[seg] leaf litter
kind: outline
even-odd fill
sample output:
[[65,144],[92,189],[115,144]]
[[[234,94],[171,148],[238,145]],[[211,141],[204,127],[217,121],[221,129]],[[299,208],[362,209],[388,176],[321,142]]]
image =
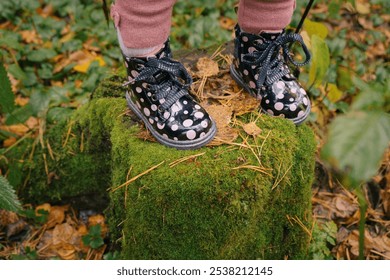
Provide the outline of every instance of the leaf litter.
[[[23,214],[18,214],[0,209],[0,258],[5,259],[14,259],[23,255],[27,250],[36,252],[38,259],[61,259],[65,260],[84,259],[102,259],[107,245],[103,243],[99,248],[93,248],[83,243],[82,238],[88,235],[90,228],[99,224],[102,241],[108,236],[108,229],[103,215],[99,214],[90,215],[86,221],[76,215],[76,211],[68,205],[55,206],[45,203],[36,207],[29,215]],[[36,217],[44,217],[45,223],[37,222]],[[36,221],[30,221],[31,217]]]

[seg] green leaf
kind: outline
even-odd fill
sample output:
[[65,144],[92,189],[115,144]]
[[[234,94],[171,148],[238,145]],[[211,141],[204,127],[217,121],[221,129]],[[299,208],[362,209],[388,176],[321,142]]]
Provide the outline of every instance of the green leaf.
[[14,103],[14,95],[12,91],[10,82],[8,78],[7,73],[4,67],[3,63],[0,63],[0,112],[4,112],[9,113],[13,111],[15,106]]
[[7,179],[0,175],[0,209],[4,209],[10,211],[16,212],[22,209],[19,201],[12,186],[9,183]]
[[318,86],[322,83],[326,73],[329,67],[330,59],[329,50],[327,45],[323,39],[316,35],[311,36],[312,54],[312,59],[311,66],[309,72],[309,79],[308,84]]
[[41,62],[48,59],[53,58],[57,54],[54,50],[50,49],[39,49],[37,50],[32,51],[27,55],[28,60],[35,62]]
[[87,235],[81,237],[83,242],[86,246],[90,246],[92,249],[96,249],[104,245],[104,241],[102,237],[101,236],[101,227],[98,223],[97,225],[91,226]]
[[30,98],[30,103],[33,114],[37,115],[41,112],[45,111],[48,108],[50,100],[50,95],[46,92],[37,90],[33,92]]
[[8,66],[8,72],[17,79],[19,80],[23,80],[26,79],[26,75],[23,70],[22,70],[18,64],[12,64]]
[[383,155],[390,142],[390,114],[379,111],[372,111],[368,112],[362,111],[358,112],[351,112],[346,115],[337,117],[331,125],[327,142],[321,151],[322,157],[332,164],[335,167],[348,179],[351,186],[356,186],[361,183],[368,180],[375,175],[378,169]]
[[354,82],[355,86],[361,90],[359,94],[355,99],[351,106],[351,109],[356,111],[359,110],[382,110],[388,106],[388,102],[390,99],[390,79],[387,79],[384,84],[376,82],[373,82],[369,84],[358,78],[354,78]]
[[9,116],[8,114],[6,121],[6,125],[11,125],[16,124],[23,123],[28,120],[28,118],[32,116],[33,114],[32,109],[30,104],[26,104],[25,106],[15,109]]
[[49,109],[47,115],[47,121],[50,123],[54,123],[62,121],[68,119],[74,111],[74,110],[70,108],[55,107]]

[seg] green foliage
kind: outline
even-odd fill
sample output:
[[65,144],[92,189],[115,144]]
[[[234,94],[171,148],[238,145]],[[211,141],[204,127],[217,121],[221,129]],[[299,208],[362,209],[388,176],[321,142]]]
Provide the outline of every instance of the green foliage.
[[390,142],[390,104],[390,78],[378,83],[378,81],[366,83],[355,77],[354,82],[360,90],[359,94],[351,105],[350,110],[346,115],[338,116],[331,125],[327,142],[322,151],[322,156],[330,162],[337,170],[341,171],[348,181],[350,186],[356,186],[368,180],[375,175],[378,169],[384,153]]
[[344,174],[350,183],[348,185],[353,186],[357,186],[361,183],[368,180],[376,174],[383,156],[385,150],[388,146],[390,141],[390,114],[379,111],[352,111],[347,114],[336,118],[331,125],[327,142],[322,151],[322,156],[335,166],[336,168]]
[[11,255],[11,259],[14,260],[36,260],[38,259],[38,255],[36,250],[30,249],[32,248],[28,246],[23,249],[26,251],[22,254],[17,254]]
[[[0,110],[8,113],[7,124],[14,124],[23,122],[33,115],[45,118],[52,108],[68,109],[58,118],[53,117],[53,110],[49,120],[57,122],[67,116],[70,110],[79,104],[87,102],[92,91],[103,77],[107,75],[111,68],[120,62],[121,55],[118,47],[114,28],[107,26],[100,1],[88,0],[62,1],[14,0],[0,2],[0,22],[11,21],[16,27],[12,30],[0,29],[0,54],[8,68],[9,73],[19,81],[17,94],[24,97],[31,97],[30,102],[27,107],[18,107],[14,108],[12,92],[2,89],[10,84],[4,75],[4,68],[0,67]],[[94,41],[93,46],[97,48],[97,53],[101,55],[106,64],[105,66],[98,66],[92,62],[89,73],[81,73],[74,70],[75,63],[69,62],[61,71],[56,70],[59,58],[65,58],[78,51],[83,51],[88,40]],[[39,7],[43,8],[50,3],[53,13],[47,16],[35,10]],[[26,43],[20,32],[35,32],[29,34],[31,42]]]
[[9,184],[8,180],[1,175],[0,176],[0,209],[4,209],[10,211],[17,212],[21,210],[21,206],[19,201],[12,186]]
[[119,260],[120,258],[120,253],[119,251],[115,251],[113,252],[109,252],[103,255],[103,259],[106,260]]
[[329,260],[334,259],[331,253],[330,248],[336,245],[337,225],[333,221],[329,221],[322,224],[315,223],[313,229],[312,234],[312,238],[309,249],[309,254],[308,258],[315,260]]
[[23,209],[20,213],[20,215],[31,221],[35,224],[42,225],[46,223],[48,219],[49,212],[43,209],[39,209],[36,213],[35,210],[30,208],[25,208],[27,209]]
[[174,49],[183,48],[203,48],[223,43],[232,39],[232,31],[229,31],[221,27],[219,20],[222,16],[229,18],[231,20],[236,20],[234,9],[235,0],[227,0],[223,1],[217,0],[208,1],[202,0],[189,1],[183,0],[179,0],[174,7],[173,14],[172,43]]
[[101,236],[101,227],[98,223],[97,225],[91,226],[87,235],[84,235],[82,238],[83,244],[90,247],[93,249],[97,249],[103,245],[104,245],[104,241],[102,237]]
[[9,113],[13,111],[14,107],[14,95],[11,89],[11,85],[9,80],[5,69],[3,63],[0,63],[0,112]]

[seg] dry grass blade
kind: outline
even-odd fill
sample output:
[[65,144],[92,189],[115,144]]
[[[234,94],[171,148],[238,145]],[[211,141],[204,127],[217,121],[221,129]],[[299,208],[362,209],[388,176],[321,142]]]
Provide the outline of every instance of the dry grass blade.
[[270,169],[258,166],[252,165],[243,165],[236,167],[232,168],[233,170],[244,169],[251,169],[251,170],[259,172],[267,175],[273,177],[271,176],[273,175],[266,171],[271,170],[272,169]]
[[281,176],[279,180],[279,178],[281,166],[281,164],[278,171],[278,174],[274,184],[271,189],[272,190],[274,190],[284,178],[290,170],[292,167],[292,165],[289,166],[289,167],[282,176],[282,178]]
[[164,161],[163,161],[158,164],[137,175],[126,182],[110,190],[112,192],[113,192],[123,187],[128,185],[136,180],[141,177],[147,174],[157,168],[164,163],[166,162]]
[[297,216],[292,217],[288,215],[286,216],[288,220],[291,224],[295,223],[299,225],[304,231],[305,232],[307,233],[311,240],[312,236],[312,230],[309,230]]
[[70,122],[69,125],[65,140],[62,146],[63,147],[65,147],[69,139],[71,133],[73,122]]
[[171,168],[182,162],[196,158],[205,154],[207,152],[204,152],[197,154],[184,157],[180,158],[176,160],[175,160],[169,164],[169,168],[170,166]]

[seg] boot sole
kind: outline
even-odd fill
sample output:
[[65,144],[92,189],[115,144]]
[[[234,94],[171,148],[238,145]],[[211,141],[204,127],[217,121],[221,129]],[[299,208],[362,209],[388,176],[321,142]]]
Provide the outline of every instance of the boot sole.
[[217,131],[215,123],[210,117],[211,123],[212,121],[212,126],[208,132],[204,137],[192,140],[180,141],[176,141],[168,139],[164,137],[157,133],[153,127],[146,118],[137,107],[131,100],[130,96],[126,92],[126,99],[128,106],[144,123],[147,128],[155,138],[158,142],[169,147],[175,148],[181,150],[189,150],[196,149],[200,148],[210,142],[214,137]]
[[[255,97],[256,97],[252,92],[252,91],[249,87],[243,80],[235,68],[233,64],[231,64],[230,69],[230,73],[233,79],[236,81],[238,85],[245,89],[248,93]],[[309,105],[306,110],[303,116],[292,119],[287,119],[291,121],[296,125],[299,125],[303,123],[305,121],[309,114],[311,109],[311,105],[309,102]],[[273,116],[271,115],[260,106],[261,112],[268,115]]]

